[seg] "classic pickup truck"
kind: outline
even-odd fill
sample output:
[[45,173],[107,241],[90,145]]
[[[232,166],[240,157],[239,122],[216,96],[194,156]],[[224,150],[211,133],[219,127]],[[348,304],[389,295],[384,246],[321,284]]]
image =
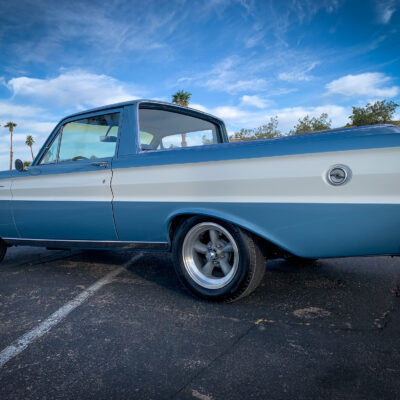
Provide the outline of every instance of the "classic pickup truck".
[[260,282],[264,274],[266,258],[293,256],[313,259],[317,258],[387,254],[400,255],[400,128],[390,125],[380,125],[245,142],[229,143],[224,123],[216,117],[193,109],[156,101],[138,100],[77,113],[62,120],[55,128],[30,167],[24,169],[20,160],[16,161],[16,170],[0,172],[0,260],[4,257],[7,247],[14,245],[31,245],[55,248],[122,249],[172,251],[176,273],[184,285],[195,295],[212,300],[233,301],[251,293]]

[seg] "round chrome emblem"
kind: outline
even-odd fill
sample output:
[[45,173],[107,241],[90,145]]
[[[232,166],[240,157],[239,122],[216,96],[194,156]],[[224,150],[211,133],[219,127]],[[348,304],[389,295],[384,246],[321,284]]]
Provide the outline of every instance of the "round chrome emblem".
[[351,175],[351,170],[347,166],[341,165],[334,165],[328,170],[327,175],[327,181],[331,184],[335,186],[341,185],[345,183],[350,179]]

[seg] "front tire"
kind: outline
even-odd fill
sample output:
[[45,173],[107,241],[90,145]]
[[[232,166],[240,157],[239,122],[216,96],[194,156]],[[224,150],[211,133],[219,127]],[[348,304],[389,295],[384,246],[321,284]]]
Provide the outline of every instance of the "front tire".
[[1,239],[0,240],[0,264],[4,258],[5,255],[7,250],[7,246],[5,242]]
[[244,297],[254,291],[261,281],[265,271],[265,259],[256,239],[249,233],[230,223],[204,217],[191,217],[183,222],[178,228],[173,241],[173,248],[174,268],[181,282],[192,294],[208,300],[232,302]]

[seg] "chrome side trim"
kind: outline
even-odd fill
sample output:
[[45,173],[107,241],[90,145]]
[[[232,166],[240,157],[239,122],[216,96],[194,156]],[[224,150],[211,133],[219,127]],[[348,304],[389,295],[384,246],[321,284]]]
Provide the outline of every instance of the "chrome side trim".
[[116,241],[102,241],[80,240],[68,240],[46,239],[9,238],[2,238],[7,245],[24,245],[29,246],[52,247],[72,248],[101,249],[126,249],[149,250],[169,250],[169,242],[138,242]]

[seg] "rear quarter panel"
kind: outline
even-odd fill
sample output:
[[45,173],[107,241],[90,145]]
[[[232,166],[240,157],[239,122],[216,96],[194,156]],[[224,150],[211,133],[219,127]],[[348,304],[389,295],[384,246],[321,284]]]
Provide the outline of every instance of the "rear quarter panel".
[[[323,136],[308,137],[285,141],[266,141],[256,144],[235,144],[211,146],[207,148],[145,153],[116,160],[113,165],[113,177],[114,211],[117,229],[121,240],[164,242],[169,240],[168,229],[172,219],[180,214],[204,214],[230,221],[250,231],[299,256],[308,257],[329,257],[400,253],[400,130],[379,131],[375,129],[364,134]],[[329,184],[326,179],[327,170],[334,164],[344,164],[350,167],[352,174],[351,180],[343,186],[335,187]],[[337,147],[340,142],[342,151],[328,151]]]

